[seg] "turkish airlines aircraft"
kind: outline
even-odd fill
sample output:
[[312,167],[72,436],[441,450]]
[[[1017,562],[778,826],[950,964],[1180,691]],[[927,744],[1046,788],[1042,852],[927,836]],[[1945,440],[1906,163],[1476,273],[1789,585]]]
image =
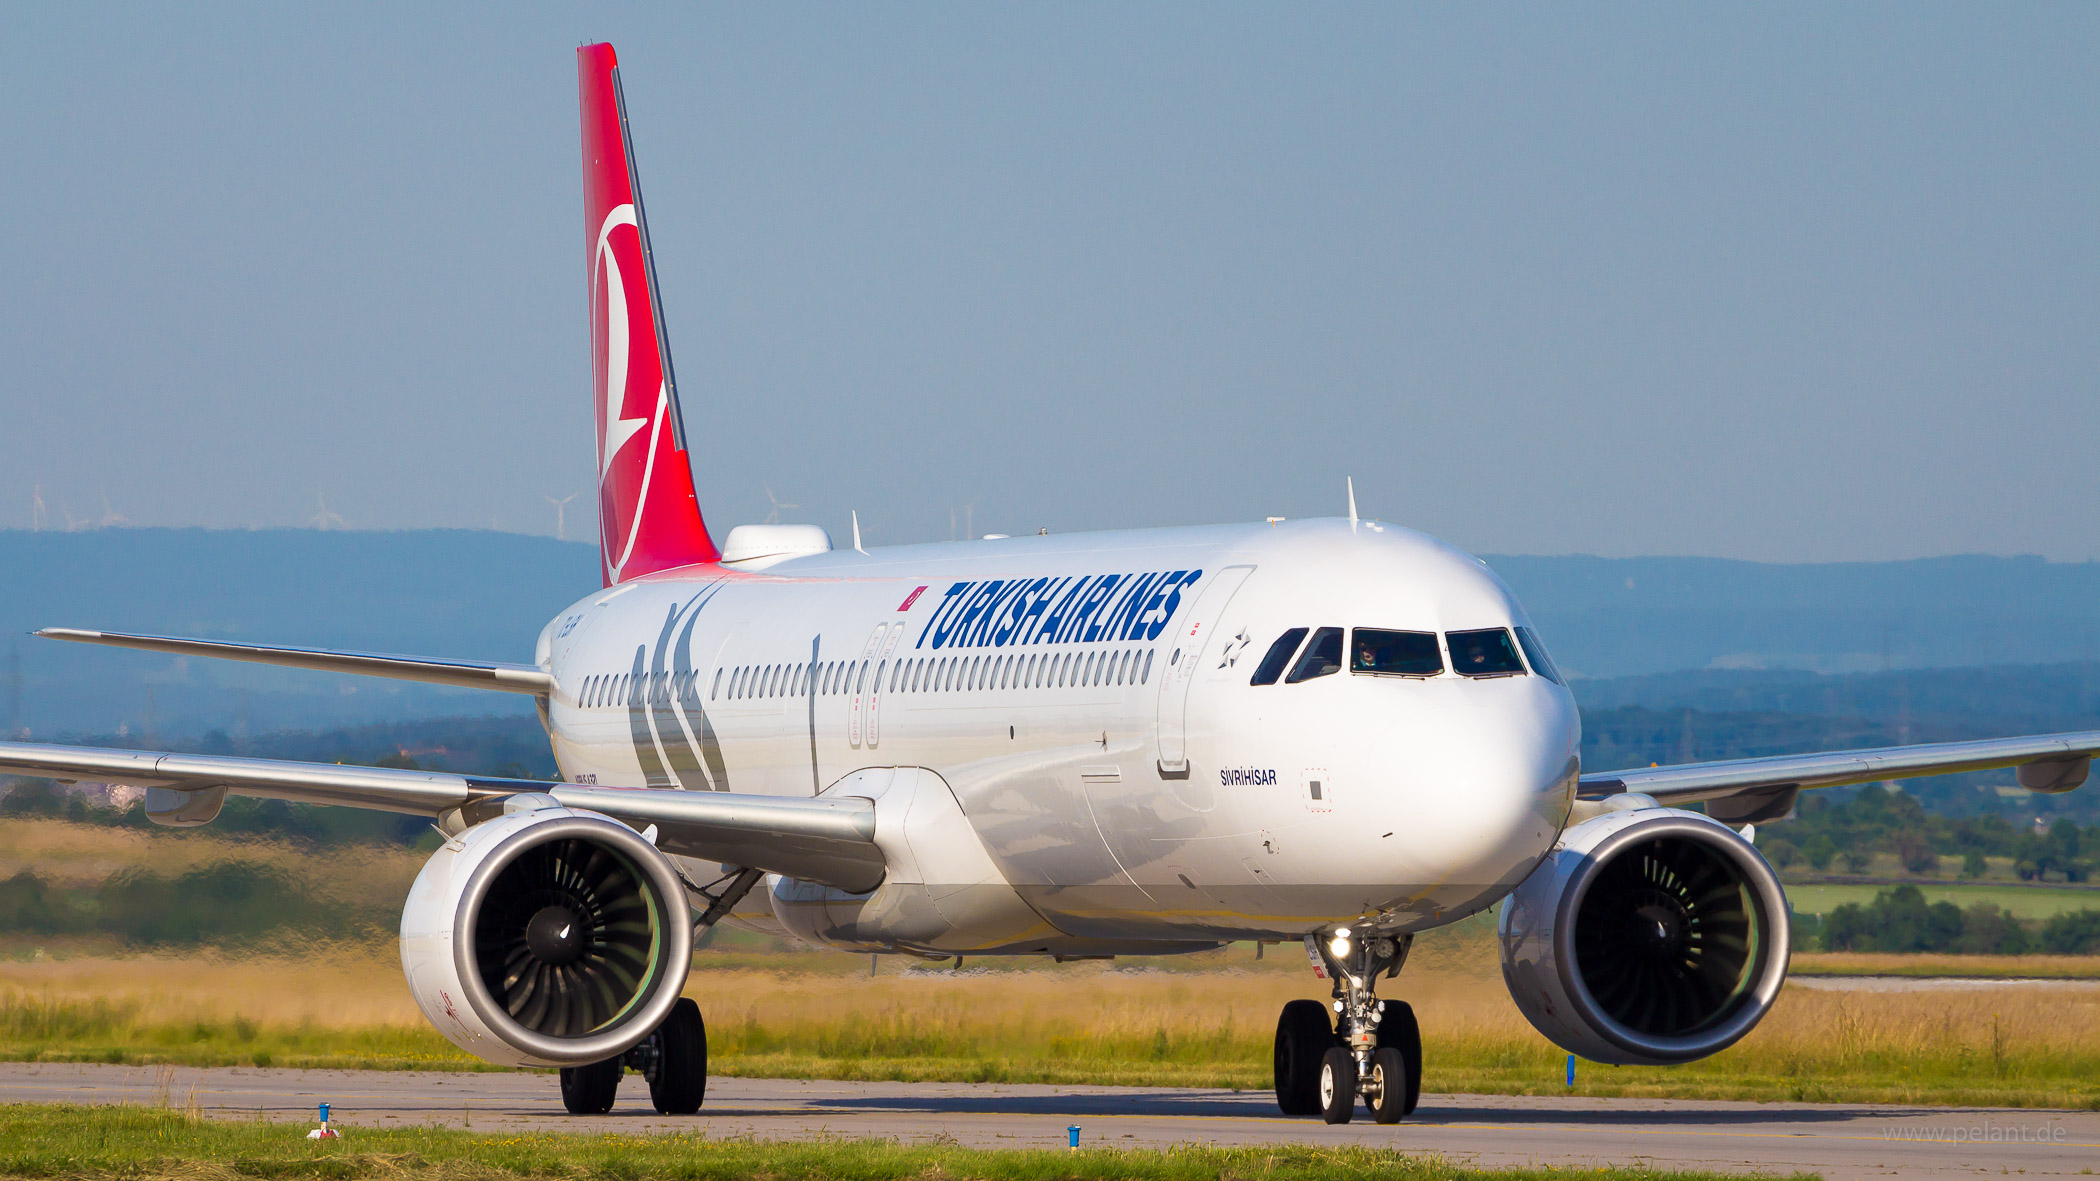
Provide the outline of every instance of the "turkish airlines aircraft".
[[505,665],[51,629],[51,638],[525,693],[535,698],[564,781],[513,781],[452,774],[30,744],[0,744],[0,771],[142,785],[155,822],[207,825],[228,793],[424,814],[450,837],[415,882],[402,918],[400,950],[409,987],[433,1026],[491,1063],[559,1068],[569,1111],[606,1111],[628,1065],[644,1073],[659,1111],[695,1112],[705,1091],[705,1028],[684,987],[695,934],[721,920],[850,952],[1086,958],[1207,950],[1236,939],[1301,943],[1333,1002],[1292,1001],[1277,1024],[1274,1085],[1283,1111],[1346,1122],[1360,1101],[1382,1123],[1409,1113],[1420,1091],[1421,1051],[1413,1011],[1374,990],[1404,965],[1413,936],[1502,902],[1503,973],[1519,1007],[1543,1034],[1571,1052],[1605,1063],[1679,1063],[1719,1052],[1749,1032],[1774,1003],[1789,966],[1787,902],[1748,825],[1787,814],[1801,789],[2009,766],[2034,791],[2067,791],[2084,782],[2100,731],[1580,774],[1578,709],[1521,606],[1487,565],[1449,545],[1394,525],[1355,518],[1014,538],[841,551],[812,526],[741,526],[718,552],[697,505],[614,53],[603,44],[579,49],[586,249],[598,434],[603,584],[545,626],[530,665]]

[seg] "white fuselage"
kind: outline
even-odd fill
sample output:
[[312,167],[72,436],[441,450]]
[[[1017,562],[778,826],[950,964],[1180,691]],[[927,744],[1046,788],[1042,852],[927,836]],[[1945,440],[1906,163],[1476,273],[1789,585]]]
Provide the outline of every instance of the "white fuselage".
[[1416,532],[1370,522],[1317,521],[996,539],[807,555],[754,572],[714,566],[639,579],[588,596],[547,625],[536,659],[559,683],[545,717],[563,776],[573,782],[808,796],[827,793],[875,797],[893,877],[873,899],[778,879],[738,917],[837,946],[919,952],[1098,952],[1297,936],[1337,921],[1397,932],[1443,925],[1489,906],[1522,880],[1556,841],[1574,799],[1580,721],[1567,688],[1530,670],[1478,679],[1447,670],[1436,676],[1367,675],[1349,668],[1293,683],[1249,684],[1267,650],[1287,629],[1370,628],[1437,634],[1529,624],[1507,587],[1477,559]]

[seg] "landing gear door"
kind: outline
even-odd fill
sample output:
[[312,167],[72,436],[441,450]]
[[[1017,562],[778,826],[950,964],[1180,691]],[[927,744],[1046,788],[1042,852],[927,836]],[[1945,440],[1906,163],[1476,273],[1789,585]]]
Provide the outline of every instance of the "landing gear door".
[[1191,611],[1167,639],[1167,664],[1160,688],[1157,711],[1159,754],[1158,768],[1162,776],[1181,779],[1189,774],[1186,735],[1187,704],[1190,687],[1206,666],[1206,657],[1213,664],[1222,648],[1218,624],[1239,587],[1255,568],[1243,565],[1223,568],[1200,593]]

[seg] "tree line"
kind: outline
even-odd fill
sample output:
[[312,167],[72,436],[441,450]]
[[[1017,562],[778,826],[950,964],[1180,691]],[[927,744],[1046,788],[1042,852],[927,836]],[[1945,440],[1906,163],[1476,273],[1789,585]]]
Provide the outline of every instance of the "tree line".
[[386,934],[397,921],[393,905],[330,906],[320,902],[297,880],[273,866],[236,858],[219,861],[167,876],[141,869],[124,869],[90,889],[56,888],[27,868],[0,882],[0,932],[17,936],[105,935],[135,946],[243,945],[282,932],[295,932],[301,940],[368,939]]
[[2042,832],[1994,814],[1954,818],[1928,811],[1914,795],[1870,786],[1854,792],[1849,799],[1833,793],[1803,793],[1793,819],[1759,827],[1766,836],[1759,842],[1768,860],[1781,869],[1804,865],[1820,872],[1866,873],[1876,853],[1890,853],[1907,873],[1937,874],[1942,856],[1960,856],[1962,877],[1984,878],[1991,856],[2011,859],[2015,876],[2024,881],[2086,882],[2100,869],[2100,824],[2082,826],[2069,817],[2054,818]]
[[2022,921],[1995,904],[1981,901],[1964,909],[1949,901],[1928,902],[1919,887],[1905,884],[1878,892],[1872,903],[1844,903],[1823,916],[1795,915],[1795,941],[1804,949],[1865,952],[1927,952],[1969,954],[2100,954],[2100,910],[2086,909],[2062,913],[2041,921]]

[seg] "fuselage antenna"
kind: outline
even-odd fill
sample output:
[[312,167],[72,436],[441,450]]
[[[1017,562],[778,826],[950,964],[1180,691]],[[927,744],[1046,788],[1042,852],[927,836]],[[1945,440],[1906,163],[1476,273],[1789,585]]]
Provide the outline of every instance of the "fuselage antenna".
[[857,516],[857,510],[852,510],[852,542],[854,551],[865,553],[862,542]]
[[1355,531],[1358,524],[1358,512],[1353,487],[1353,477],[1345,477],[1347,488],[1348,516],[1352,531]]

